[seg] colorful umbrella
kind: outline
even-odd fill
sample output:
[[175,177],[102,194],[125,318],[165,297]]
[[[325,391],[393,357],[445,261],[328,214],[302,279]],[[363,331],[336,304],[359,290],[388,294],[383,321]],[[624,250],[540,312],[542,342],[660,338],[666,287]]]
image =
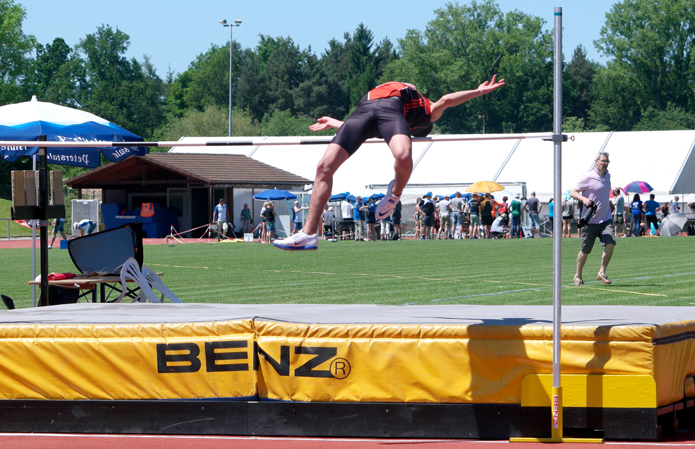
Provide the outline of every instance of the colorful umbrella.
[[470,186],[466,190],[467,192],[484,193],[490,193],[498,191],[504,190],[504,186],[494,182],[490,181],[479,181]]
[[642,194],[650,192],[654,190],[647,182],[641,181],[633,181],[624,187],[623,190],[626,193],[635,193]]
[[[79,142],[96,141],[127,142],[144,140],[142,138],[98,116],[84,111],[39,101],[34,95],[31,101],[8,105],[0,107],[0,141],[38,141],[41,135],[45,135],[47,141]],[[56,148],[48,147],[47,152],[47,163],[93,168],[97,167],[100,161],[99,152],[103,153],[111,161],[118,162],[132,155],[143,156],[149,152],[149,147],[94,148],[80,147],[64,147]],[[38,147],[22,147],[0,146],[0,157],[8,162],[15,162],[19,156],[30,156],[38,153]]]

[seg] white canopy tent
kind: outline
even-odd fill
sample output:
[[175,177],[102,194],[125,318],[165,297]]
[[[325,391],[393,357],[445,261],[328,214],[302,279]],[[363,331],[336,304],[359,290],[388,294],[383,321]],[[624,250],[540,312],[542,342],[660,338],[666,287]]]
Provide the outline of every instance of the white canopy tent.
[[[610,153],[611,164],[609,168],[614,187],[622,187],[634,180],[648,181],[652,186],[659,202],[668,201],[678,194],[684,202],[691,201],[695,188],[695,130],[682,131],[611,132],[589,133],[567,133],[574,138],[563,145],[563,189],[572,187],[578,178],[590,169],[598,152],[602,150]],[[540,199],[545,202],[553,195],[553,143],[538,139],[455,141],[414,142],[413,147],[414,170],[410,180],[410,191],[431,190],[430,186],[460,186],[483,180],[489,180],[513,187],[508,190],[515,191],[525,184],[527,191],[535,191]],[[299,145],[299,142],[317,138],[312,137],[266,137],[263,142],[286,142],[276,146],[257,146],[247,145],[230,147],[190,146],[171,148],[173,153],[196,153],[241,154],[309,179],[314,179],[316,166],[326,148],[327,144]],[[333,193],[348,191],[357,195],[383,192],[393,176],[393,158],[385,142],[365,145],[338,170],[334,180]],[[230,138],[188,137],[180,140],[188,144],[197,142],[226,141]],[[243,143],[250,138],[231,138]]]

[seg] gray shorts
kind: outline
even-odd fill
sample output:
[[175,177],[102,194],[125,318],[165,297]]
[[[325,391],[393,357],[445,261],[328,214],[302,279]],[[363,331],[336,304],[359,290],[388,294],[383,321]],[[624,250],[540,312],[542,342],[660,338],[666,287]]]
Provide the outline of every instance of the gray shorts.
[[581,253],[590,254],[593,248],[596,238],[600,239],[601,246],[605,246],[607,244],[611,244],[615,245],[615,235],[614,224],[612,220],[609,220],[599,224],[588,224],[582,229],[581,236]]

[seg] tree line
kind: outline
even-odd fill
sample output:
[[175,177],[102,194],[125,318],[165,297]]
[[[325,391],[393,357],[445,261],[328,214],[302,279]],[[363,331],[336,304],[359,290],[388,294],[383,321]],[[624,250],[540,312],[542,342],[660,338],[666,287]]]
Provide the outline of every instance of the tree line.
[[[300,47],[289,37],[261,36],[256,48],[242,48],[235,41],[233,55],[233,134],[247,136],[270,135],[307,135],[310,122],[323,115],[344,119],[370,88],[389,80],[413,82],[424,95],[435,100],[445,93],[473,88],[496,73],[507,80],[506,88],[448,111],[436,124],[435,133],[482,133],[506,133],[552,131],[553,33],[543,30],[546,20],[517,10],[505,14],[493,0],[473,0],[466,4],[450,3],[437,11],[424,30],[411,30],[395,43],[387,39],[376,43],[372,32],[362,24],[339,40],[333,38],[321,54]],[[33,94],[40,100],[87,110],[148,139],[175,140],[182,136],[227,136],[229,91],[229,45],[212,46],[193,61],[183,73],[166,73],[162,79],[146,56],[139,60],[125,57],[130,42],[128,34],[104,24],[71,48],[60,37],[44,46],[22,31],[24,9],[12,0],[0,0],[0,105],[29,100]],[[591,61],[581,45],[563,65],[563,102],[564,128],[566,132],[695,129],[695,53],[695,0],[624,0],[613,5],[594,44],[607,59],[606,65]]]

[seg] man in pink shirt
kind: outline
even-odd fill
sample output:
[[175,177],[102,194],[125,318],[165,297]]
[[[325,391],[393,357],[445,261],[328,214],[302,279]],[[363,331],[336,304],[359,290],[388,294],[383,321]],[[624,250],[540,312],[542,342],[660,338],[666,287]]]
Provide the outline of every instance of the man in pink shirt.
[[611,259],[615,243],[615,234],[612,216],[610,209],[610,202],[611,180],[607,169],[609,162],[609,154],[601,151],[595,161],[595,167],[589,172],[581,177],[575,187],[571,189],[570,196],[574,199],[583,203],[585,208],[590,207],[593,201],[596,205],[596,212],[581,232],[581,248],[577,258],[577,268],[573,283],[578,286],[583,285],[582,270],[597,238],[599,239],[604,249],[597,278],[605,284],[611,284],[611,280],[606,276],[606,269]]

